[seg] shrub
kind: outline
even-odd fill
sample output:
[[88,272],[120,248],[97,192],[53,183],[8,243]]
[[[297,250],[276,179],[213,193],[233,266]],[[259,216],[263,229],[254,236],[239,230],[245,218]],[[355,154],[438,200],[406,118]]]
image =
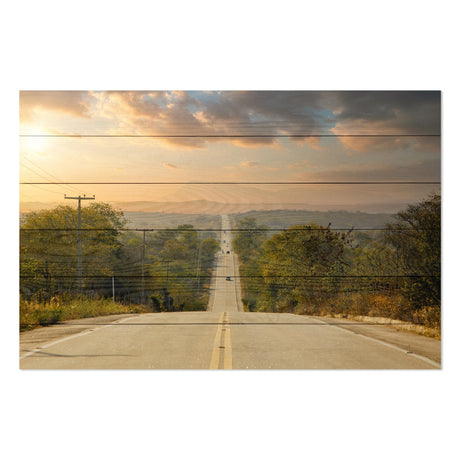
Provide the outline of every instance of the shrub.
[[413,317],[413,321],[418,324],[437,329],[441,328],[441,309],[438,307],[423,307],[414,313]]
[[110,299],[79,299],[67,296],[63,297],[54,297],[47,303],[41,303],[34,301],[28,301],[22,298],[20,300],[20,331],[33,329],[40,326],[48,326],[63,321],[75,319],[116,314],[147,312],[146,307],[138,305],[127,305],[115,303]]

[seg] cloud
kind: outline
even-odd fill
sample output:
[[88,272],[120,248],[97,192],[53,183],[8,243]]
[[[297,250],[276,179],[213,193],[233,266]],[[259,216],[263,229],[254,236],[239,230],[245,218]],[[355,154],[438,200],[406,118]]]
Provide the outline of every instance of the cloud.
[[[110,133],[121,134],[164,136],[160,141],[173,146],[180,146],[191,149],[202,148],[209,142],[225,142],[244,147],[261,147],[281,148],[280,135],[298,143],[304,143],[316,150],[321,150],[321,135],[363,134],[372,136],[394,134],[398,135],[417,134],[440,134],[440,92],[412,91],[226,91],[219,92],[185,91],[109,91],[103,92],[59,91],[22,91],[21,96],[21,117],[23,121],[31,119],[38,110],[52,110],[78,117],[92,117],[105,120],[110,123]],[[346,150],[360,152],[388,149],[426,149],[431,138],[377,137],[358,138],[338,137]]]
[[37,110],[43,110],[54,111],[64,113],[78,117],[89,117],[89,110],[93,99],[90,93],[83,91],[20,91],[20,116],[21,122],[29,122],[33,120],[36,115]]
[[[206,142],[227,142],[244,147],[279,147],[279,136],[309,136],[329,134],[364,134],[368,135],[389,134],[438,134],[440,130],[440,93],[417,91],[410,92],[366,91],[230,91],[205,93],[193,91],[189,92],[133,92],[103,93],[116,105],[112,115],[118,117],[128,128],[137,132],[189,137],[171,137],[164,140],[168,143],[193,148],[203,147]],[[360,151],[390,148],[408,148],[413,144],[406,138],[341,138],[339,138],[346,149]],[[290,137],[292,141],[305,143],[317,150],[321,150],[321,137]],[[423,144],[422,138],[417,138],[417,145]]]
[[[339,138],[345,149],[358,152],[407,149],[412,148],[423,151],[439,152],[439,137],[423,137],[427,135],[439,135],[441,131],[441,99],[439,91],[351,91],[349,92],[333,92],[328,95],[326,105],[333,106],[335,125],[330,131],[334,134],[344,136]],[[344,137],[348,135],[361,135],[372,136],[362,138]],[[417,135],[420,137],[403,137],[408,135]]]
[[121,91],[123,92],[105,92],[95,93],[101,116],[115,121],[117,132],[127,132],[135,134],[166,136],[163,142],[193,148],[203,147],[206,142],[226,142],[245,147],[269,146],[279,148],[277,136],[281,134],[285,136],[320,130],[323,116],[318,112],[319,92],[269,91],[231,91],[206,93],[193,91],[153,92]]
[[[440,120],[441,100],[439,91],[346,91],[336,93],[337,105],[341,107],[336,114],[337,122],[347,125],[361,121],[360,129],[362,134],[376,134],[376,128],[379,134],[440,134]],[[366,125],[369,129],[365,131]]]
[[247,168],[255,167],[259,165],[259,163],[255,161],[244,161],[240,163],[241,168],[242,167]]
[[278,171],[282,168],[271,166],[266,166],[265,165],[264,170],[269,171]]
[[320,151],[324,149],[323,148],[320,143],[321,143],[321,137],[317,136],[319,137],[294,137],[290,138],[292,142],[296,143],[297,144],[306,144],[312,148],[312,149]]
[[294,180],[329,181],[430,181],[440,181],[441,175],[441,164],[439,160],[431,159],[432,160],[416,161],[402,165],[394,164],[390,165],[384,164],[345,164],[335,169],[310,172],[303,172],[296,175]]
[[113,120],[116,124],[115,132],[142,135],[165,136],[162,141],[169,144],[190,148],[202,148],[206,142],[197,135],[202,134],[202,124],[192,108],[196,106],[196,102],[187,92],[181,91],[168,92],[164,91],[117,91],[115,92],[102,92],[97,94],[101,111],[101,116]]
[[316,168],[316,164],[315,166],[310,160],[300,160],[302,161],[293,162],[295,163],[286,164],[286,168],[289,169],[299,170],[307,168]]
[[178,169],[179,167],[173,164],[169,163],[165,163],[167,162],[163,163],[163,167],[170,169]]

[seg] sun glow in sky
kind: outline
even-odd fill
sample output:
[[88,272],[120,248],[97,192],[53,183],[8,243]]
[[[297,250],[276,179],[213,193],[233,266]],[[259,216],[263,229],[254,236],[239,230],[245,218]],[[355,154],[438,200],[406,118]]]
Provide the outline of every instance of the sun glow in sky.
[[[21,182],[284,182],[307,181],[440,181],[440,92],[298,92],[294,91],[150,92],[23,91],[20,95],[20,160]],[[199,200],[224,203],[276,204],[280,207],[300,205],[314,209],[347,209],[373,211],[395,211],[439,188],[435,185],[364,186],[310,185],[295,186],[255,185],[78,185],[35,184],[21,186],[21,209],[30,210],[42,203],[62,204],[64,193],[82,193],[129,208],[129,202],[146,202],[143,209],[148,210],[148,202],[172,203]],[[56,137],[27,137],[46,134]],[[366,135],[366,137],[347,137],[342,135]]]

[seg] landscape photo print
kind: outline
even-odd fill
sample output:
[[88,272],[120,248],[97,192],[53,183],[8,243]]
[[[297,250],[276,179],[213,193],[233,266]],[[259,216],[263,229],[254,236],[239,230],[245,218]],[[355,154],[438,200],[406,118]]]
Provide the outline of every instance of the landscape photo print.
[[20,369],[441,369],[441,91],[20,91]]

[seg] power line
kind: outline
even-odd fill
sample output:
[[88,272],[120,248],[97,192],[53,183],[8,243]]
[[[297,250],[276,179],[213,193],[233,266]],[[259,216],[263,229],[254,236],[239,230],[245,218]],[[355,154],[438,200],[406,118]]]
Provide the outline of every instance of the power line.
[[[35,187],[48,193],[50,193],[57,194],[62,196],[62,193],[55,190],[49,190],[40,185],[32,183],[28,184],[24,184],[20,183],[20,185],[31,185]],[[42,183],[45,184],[47,183]]]
[[303,133],[289,134],[223,134],[126,134],[72,134],[68,133],[54,134],[38,134],[20,134],[20,138],[157,138],[161,139],[178,138],[265,138],[354,138],[391,138],[436,137],[440,137],[441,133],[408,133],[400,134],[396,133],[378,134],[310,134]]
[[[439,278],[441,275],[423,275],[419,274],[409,275],[284,275],[278,274],[276,275],[232,275],[231,278],[240,279],[248,279],[285,278],[314,279],[323,279],[334,278],[340,279],[371,278],[373,279],[380,278]],[[167,275],[144,275],[145,278],[156,279],[169,279],[173,278],[174,280],[187,279],[196,279],[196,274],[185,275],[169,274]],[[114,276],[118,279],[132,278],[139,279],[143,278],[140,274],[132,275],[125,274],[117,275],[89,275],[85,274],[84,278],[97,279],[105,279]],[[74,278],[74,275],[52,275],[52,277],[57,279],[64,278]],[[36,275],[21,275],[20,277],[24,279],[32,279]],[[228,275],[216,275],[215,278],[220,279],[226,279]]]
[[[21,162],[20,162],[23,167],[25,167],[36,174],[45,179],[49,180],[49,178],[51,178],[57,181],[61,181],[63,180],[54,175],[50,173],[38,165],[29,158],[23,155],[23,159],[27,160],[32,165],[40,170],[49,177],[48,178],[43,176],[43,175],[36,171],[34,171],[29,167]],[[73,187],[69,187],[70,189],[79,194],[83,193],[85,192],[77,189],[78,188]]]
[[[170,232],[171,234],[185,232],[218,232],[222,231],[229,232],[265,232],[282,231],[286,232],[290,231],[294,232],[305,231],[316,231],[323,232],[328,230],[333,231],[384,231],[389,229],[382,227],[375,228],[369,227],[362,228],[350,227],[324,227],[322,228],[270,228],[262,229],[258,228],[244,229],[225,229],[201,228],[186,228],[182,229],[166,228],[81,228],[82,232],[100,231],[149,232]],[[73,232],[78,230],[74,228],[21,228],[20,231],[27,232],[40,232],[44,231],[48,232],[57,231],[66,231]],[[391,228],[391,231],[409,231],[414,232],[423,230],[424,231],[428,231],[439,230],[436,228],[407,228]],[[309,225],[307,224],[292,224],[295,225]],[[143,245],[141,244],[135,247],[140,247]]]
[[212,182],[208,181],[184,182],[149,181],[135,182],[108,182],[104,181],[88,182],[20,182],[20,185],[440,185],[442,181],[237,181]]

